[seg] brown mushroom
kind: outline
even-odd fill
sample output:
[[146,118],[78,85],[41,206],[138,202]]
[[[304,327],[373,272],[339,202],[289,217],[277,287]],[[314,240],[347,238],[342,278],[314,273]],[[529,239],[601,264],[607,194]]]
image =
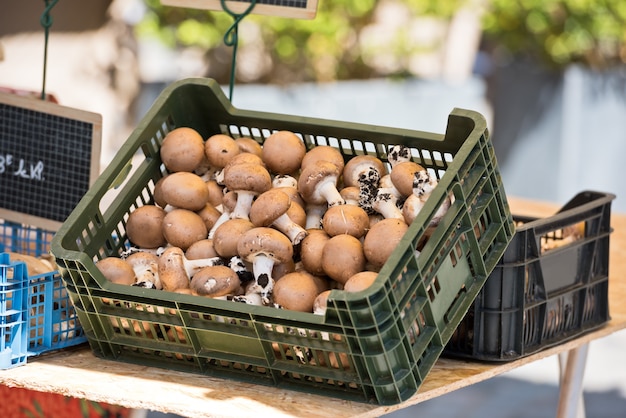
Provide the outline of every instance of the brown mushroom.
[[153,288],[159,290],[163,288],[158,273],[158,256],[152,253],[140,251],[128,256],[125,260],[133,269],[135,276],[135,284],[133,285],[146,288]]
[[153,249],[166,245],[167,241],[162,231],[162,224],[166,214],[164,209],[155,205],[145,205],[137,208],[130,213],[126,225],[126,234],[131,243],[140,248]]
[[313,275],[304,271],[297,271],[285,275],[275,282],[274,288],[272,293],[274,302],[284,309],[292,310],[302,312],[313,312],[314,300],[320,292],[318,283]]
[[380,221],[373,225],[365,237],[363,244],[365,256],[373,271],[379,271],[385,263],[400,241],[408,229],[408,225],[403,220],[395,218],[388,218]]
[[[405,201],[403,205],[402,211],[404,219],[407,224],[411,224],[422,209],[434,189],[438,183],[436,178],[429,174],[425,169],[414,174],[413,192]],[[432,229],[438,225],[442,218],[448,210],[452,203],[453,194],[450,194],[439,207],[431,219],[429,225],[429,233],[432,233]]]
[[204,221],[206,228],[210,231],[218,220],[222,214],[218,209],[211,204],[207,203],[204,208],[196,212],[202,219]]
[[322,265],[325,272],[329,277],[342,284],[346,282],[352,275],[364,270],[366,261],[363,246],[360,240],[348,234],[341,234],[330,238],[323,248],[322,257]]
[[322,229],[309,229],[308,234],[301,243],[300,248],[300,258],[304,269],[310,273],[317,276],[326,275],[322,265],[322,258],[323,248],[330,238],[330,236]]
[[339,191],[344,200],[347,205],[354,205],[358,206],[360,197],[360,191],[358,187],[354,186],[348,186],[340,189]]
[[244,233],[255,227],[250,220],[244,219],[230,219],[221,224],[218,228],[216,228],[212,238],[215,251],[222,257],[227,258],[239,255],[237,247],[239,241],[242,237]]
[[262,158],[270,172],[274,174],[291,174],[295,173],[300,169],[302,160],[307,151],[303,141],[293,132],[285,130],[273,132],[263,143],[262,152]]
[[331,290],[325,290],[317,295],[314,301],[313,306],[313,313],[317,315],[325,315],[327,308],[328,300]]
[[227,266],[217,265],[203,268],[191,277],[190,286],[191,290],[194,295],[216,298],[232,295],[240,288],[241,284],[237,274]]
[[372,182],[372,175],[377,174],[375,181],[377,182],[382,176],[386,174],[386,169],[383,162],[377,157],[367,154],[362,155],[358,155],[350,159],[345,165],[343,171],[343,182],[344,186],[354,186],[358,187],[365,182]]
[[307,165],[313,164],[317,161],[321,160],[330,162],[334,164],[338,167],[339,171],[342,172],[345,165],[343,156],[339,150],[331,146],[325,145],[319,145],[307,151],[301,162],[301,168],[304,169]]
[[196,213],[186,209],[174,209],[166,214],[162,223],[162,232],[165,238],[170,245],[182,248],[184,252],[192,243],[207,238],[208,232],[203,219]]
[[164,290],[169,291],[177,291],[190,288],[190,280],[197,272],[206,267],[220,264],[222,260],[218,257],[205,259],[191,260],[186,258],[182,249],[178,247],[169,247],[159,256],[158,267],[159,276]]
[[219,217],[218,217],[209,231],[208,238],[212,238],[214,234],[216,229],[222,224],[231,218],[232,211],[233,211],[236,205],[237,200],[237,196],[235,192],[229,190],[224,196],[222,202],[221,209],[221,213]]
[[195,242],[189,246],[185,252],[186,258],[191,260],[198,259],[203,259],[210,258],[219,257],[219,255],[215,250],[212,239],[207,238]]
[[348,234],[360,239],[364,236],[369,226],[369,218],[367,213],[361,207],[353,205],[341,205],[328,208],[323,217],[322,222],[322,227],[330,237],[341,234]]
[[214,134],[207,139],[204,144],[204,151],[210,167],[214,172],[223,169],[234,156],[240,153],[240,149],[235,139],[225,134]]
[[224,172],[224,182],[227,188],[237,194],[237,202],[235,207],[232,212],[231,217],[236,218],[249,219],[249,214],[250,208],[255,197],[271,188],[271,177],[267,169],[258,164],[250,163],[243,163],[232,166]]
[[[258,196],[252,204],[249,215],[251,221],[255,226],[274,227],[283,233],[289,238],[293,245],[298,245],[307,234],[307,231],[290,217],[288,212],[292,204],[291,200],[288,195],[278,188],[272,188]],[[300,209],[304,212],[299,206],[293,206],[294,210]]]
[[253,264],[254,283],[251,290],[256,293],[260,293],[265,305],[270,303],[269,298],[274,286],[274,279],[272,275],[273,266],[278,263],[286,262],[292,259],[293,255],[293,246],[287,237],[276,229],[264,227],[255,227],[243,233],[238,242],[237,249],[240,256],[244,260]]
[[395,218],[404,220],[403,214],[401,210],[398,206],[399,203],[396,195],[384,188],[379,188],[376,193],[376,195],[372,201],[371,204],[372,209],[381,214],[385,218]]
[[222,200],[224,195],[224,188],[213,179],[214,180],[209,180],[205,182],[207,188],[209,192],[209,196],[208,203],[212,205],[216,208],[222,204]]
[[130,264],[118,257],[110,256],[97,261],[95,265],[107,280],[113,283],[118,284],[131,285],[135,283],[135,272]]
[[179,127],[167,133],[163,140],[159,152],[163,163],[169,172],[194,172],[200,165],[204,158],[204,141],[201,135],[195,129],[187,127]]
[[298,189],[305,202],[316,205],[327,204],[329,207],[346,204],[344,200],[341,196],[337,188],[338,179],[341,172],[335,164],[325,161],[317,161],[303,168],[298,179]]
[[343,286],[343,290],[347,292],[357,292],[362,291],[370,287],[374,282],[378,275],[378,272],[368,271],[363,271],[358,273],[357,273],[348,279]]
[[209,199],[209,191],[204,180],[195,173],[185,172],[177,172],[168,175],[163,178],[160,189],[162,199],[170,206],[177,208],[187,209],[193,211],[201,210],[207,203]]
[[249,153],[254,154],[260,157],[262,156],[262,148],[261,144],[252,138],[248,137],[242,137],[234,139],[239,148],[241,153]]
[[413,186],[415,173],[426,170],[423,167],[416,163],[411,161],[407,161],[396,164],[390,172],[390,178],[393,184],[400,194],[406,198],[413,193]]

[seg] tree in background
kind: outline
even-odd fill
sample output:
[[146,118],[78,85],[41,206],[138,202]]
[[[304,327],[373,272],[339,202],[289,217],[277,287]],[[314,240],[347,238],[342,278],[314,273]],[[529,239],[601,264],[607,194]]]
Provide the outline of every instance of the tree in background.
[[[237,58],[237,77],[240,82],[280,83],[358,79],[386,76],[427,76],[436,73],[443,64],[442,54],[451,18],[466,0],[441,1],[433,0],[319,0],[316,18],[311,20],[292,19],[250,14],[245,17],[238,28],[240,41]],[[144,0],[149,9],[137,29],[137,37],[156,37],[171,49],[193,48],[203,50],[207,69],[205,75],[225,83],[229,77],[231,50],[224,44],[223,37],[233,22],[232,17],[222,11],[211,11],[166,7],[161,5],[159,0]]]

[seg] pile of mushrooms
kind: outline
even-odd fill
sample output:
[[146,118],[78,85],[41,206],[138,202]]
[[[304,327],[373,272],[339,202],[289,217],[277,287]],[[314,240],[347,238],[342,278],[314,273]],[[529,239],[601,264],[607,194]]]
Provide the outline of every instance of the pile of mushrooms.
[[[358,155],[345,162],[341,153],[331,146],[319,145],[307,151],[302,138],[290,131],[275,131],[261,145],[252,138],[236,138],[218,133],[205,139],[191,127],[180,127],[169,132],[163,140],[160,155],[168,174],[156,183],[154,193],[154,203],[141,206],[130,212],[124,230],[132,246],[118,257],[111,256],[98,261],[96,265],[108,280],[117,283],[312,313],[323,314],[330,289],[359,292],[369,287],[438,182],[426,169],[411,160],[410,150],[403,146],[390,146],[387,157],[390,169],[379,158],[369,155]],[[450,205],[447,200],[431,223],[434,227]]]

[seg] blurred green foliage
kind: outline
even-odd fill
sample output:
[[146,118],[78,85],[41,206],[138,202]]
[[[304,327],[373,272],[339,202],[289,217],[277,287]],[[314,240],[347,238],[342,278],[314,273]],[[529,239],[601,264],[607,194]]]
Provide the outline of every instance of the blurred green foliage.
[[561,68],[573,63],[580,63],[595,69],[603,69],[626,63],[626,1],[622,0],[488,0],[487,9],[483,21],[484,36],[493,44],[503,46],[509,51],[519,54],[526,54],[552,67]]
[[[319,0],[316,18],[311,20],[285,18],[252,14],[245,17],[239,28],[240,49],[253,42],[261,42],[267,59],[271,62],[270,69],[255,81],[277,82],[341,79],[362,79],[381,75],[379,71],[363,61],[365,56],[370,56],[377,51],[365,51],[358,41],[361,30],[373,23],[379,6],[386,1],[366,0]],[[225,51],[223,37],[233,22],[233,18],[223,11],[212,11],[169,7],[161,5],[160,0],[145,0],[148,10],[143,20],[136,27],[136,34],[141,37],[156,37],[170,48],[199,47],[205,49],[210,59]],[[414,16],[430,16],[449,18],[465,0],[401,0],[401,4]],[[396,27],[396,40],[393,53],[396,57],[406,56],[415,50],[414,46],[402,39],[402,27]],[[251,35],[241,27],[245,24],[254,24],[257,30]],[[209,75],[223,82],[224,74],[213,73]],[[402,68],[396,71],[401,74],[407,70]]]
[[[551,67],[561,68],[571,63],[582,63],[593,68],[605,68],[626,62],[626,0],[400,0],[392,1],[360,0],[319,0],[316,18],[311,20],[293,19],[252,14],[245,17],[239,29],[240,48],[249,47],[261,51],[258,68],[265,67],[244,81],[269,83],[343,79],[360,79],[381,76],[412,76],[408,63],[410,57],[429,48],[443,48],[443,42],[432,45],[417,45],[409,33],[412,28],[406,27],[407,19],[401,18],[395,27],[387,26],[384,33],[372,37],[376,42],[361,42],[364,32],[374,24],[382,7],[399,3],[412,18],[429,16],[447,23],[461,7],[480,7],[482,11],[482,26],[484,37],[488,44],[515,54],[529,55]],[[224,83],[229,78],[228,71],[222,68],[229,66],[231,49],[224,44],[224,36],[234,21],[226,12],[176,8],[162,6],[159,0],[144,0],[148,10],[142,22],[135,28],[139,37],[156,37],[170,48],[198,47],[205,51],[208,62],[221,62],[222,72],[217,65],[211,67],[208,75]],[[393,62],[385,72],[371,62],[375,57]],[[383,36],[386,42],[377,42]]]

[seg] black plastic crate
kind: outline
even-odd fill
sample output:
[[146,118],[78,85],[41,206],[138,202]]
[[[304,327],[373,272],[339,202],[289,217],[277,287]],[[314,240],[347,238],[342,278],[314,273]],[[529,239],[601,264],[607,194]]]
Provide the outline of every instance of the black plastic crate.
[[490,361],[509,361],[524,357],[596,329],[609,321],[608,290],[609,249],[611,204],[615,195],[599,192],[585,191],[578,194],[554,215],[543,219],[513,216],[518,226],[513,240],[444,350],[444,356],[462,357]]

